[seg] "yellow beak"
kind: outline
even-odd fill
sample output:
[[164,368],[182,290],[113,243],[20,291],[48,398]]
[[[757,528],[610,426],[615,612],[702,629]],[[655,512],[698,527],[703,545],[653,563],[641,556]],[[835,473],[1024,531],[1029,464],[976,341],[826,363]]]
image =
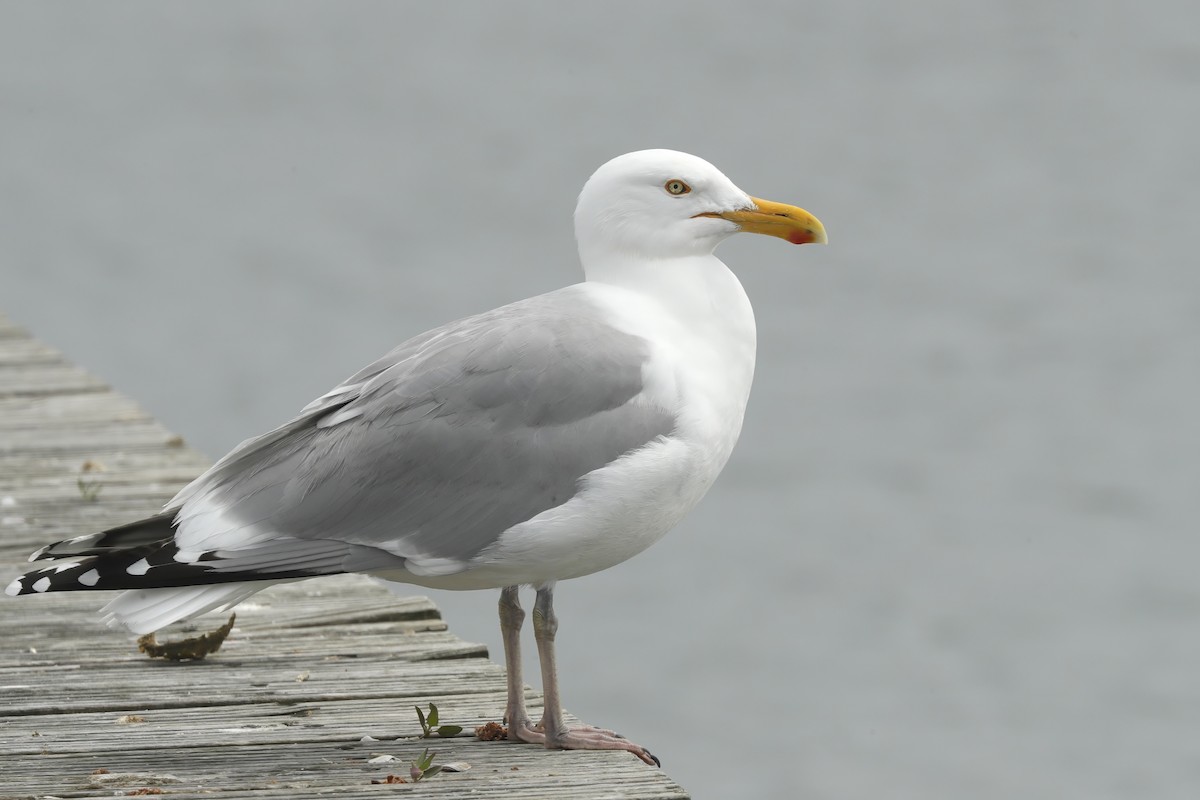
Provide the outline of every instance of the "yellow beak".
[[815,243],[827,244],[827,236],[822,223],[814,216],[802,208],[751,197],[756,208],[724,212],[706,212],[695,216],[726,219],[738,225],[742,231],[776,236],[795,244]]

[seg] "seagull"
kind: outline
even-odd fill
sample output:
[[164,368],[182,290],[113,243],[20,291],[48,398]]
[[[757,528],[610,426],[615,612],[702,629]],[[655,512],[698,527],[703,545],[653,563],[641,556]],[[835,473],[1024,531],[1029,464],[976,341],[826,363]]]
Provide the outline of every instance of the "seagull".
[[[393,581],[451,590],[500,589],[499,614],[506,665],[508,738],[554,749],[625,749],[649,764],[659,764],[648,750],[607,729],[564,724],[556,667],[555,584],[616,566],[658,541],[704,496],[727,461],[740,432],[754,372],[756,332],[752,307],[738,279],[713,253],[718,244],[739,231],[764,234],[798,244],[827,242],[823,225],[804,209],[748,196],[707,160],[659,148],[620,155],[601,166],[583,186],[573,220],[585,281],[443,325],[404,342],[308,405],[286,424],[242,443],[178,493],[157,515],[105,531],[50,544],[29,557],[52,562],[12,581],[9,596],[68,590],[126,590],[103,609],[109,621],[143,634],[208,611],[228,608],[272,584],[340,573],[363,573]],[[526,615],[518,599],[521,586],[534,588],[533,624],[544,688],[544,713],[536,725],[525,710],[519,637]]]

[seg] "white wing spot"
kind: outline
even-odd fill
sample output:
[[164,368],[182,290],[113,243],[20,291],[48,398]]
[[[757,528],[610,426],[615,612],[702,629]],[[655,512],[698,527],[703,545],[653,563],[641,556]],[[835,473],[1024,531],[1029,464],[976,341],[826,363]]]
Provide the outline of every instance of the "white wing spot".
[[16,596],[20,594],[23,587],[22,582],[22,578],[18,577],[9,583],[5,591],[6,595],[11,596]]
[[95,586],[99,581],[100,577],[99,573],[96,569],[92,569],[78,576],[78,581],[82,584],[89,586]]
[[148,571],[150,567],[147,559],[143,558],[138,561],[130,565],[125,571],[130,575],[145,575]]
[[32,587],[35,591],[40,593],[48,590],[51,584],[51,581],[49,577],[42,577],[33,583]]

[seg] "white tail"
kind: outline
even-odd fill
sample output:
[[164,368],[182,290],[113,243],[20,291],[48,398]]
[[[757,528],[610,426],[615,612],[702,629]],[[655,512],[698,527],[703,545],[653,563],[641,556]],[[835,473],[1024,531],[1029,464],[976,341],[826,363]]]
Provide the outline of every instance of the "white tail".
[[257,581],[171,588],[126,590],[100,610],[109,626],[122,625],[136,633],[143,634],[155,631],[173,622],[188,619],[212,610],[225,609],[280,581]]

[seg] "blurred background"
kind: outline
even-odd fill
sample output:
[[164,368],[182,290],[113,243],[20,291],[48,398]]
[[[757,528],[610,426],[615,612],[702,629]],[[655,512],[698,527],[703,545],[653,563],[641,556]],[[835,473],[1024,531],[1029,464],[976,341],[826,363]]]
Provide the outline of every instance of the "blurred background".
[[[753,195],[804,205],[827,224],[832,245],[798,249],[764,237],[736,237],[720,250],[757,305],[759,372],[739,449],[701,508],[658,545],[622,567],[559,586],[561,670],[568,709],[647,745],[697,798],[1194,798],[1200,782],[1200,492],[1200,281],[1192,228],[1200,214],[1200,5],[1187,2],[762,2],[454,3],[6,3],[0,6],[0,308],[140,403],[210,457],[274,425],[396,343],[431,326],[578,280],[570,217],[579,187],[597,165],[622,151],[665,146],[705,156]],[[457,633],[500,652],[493,593],[433,593]]]

